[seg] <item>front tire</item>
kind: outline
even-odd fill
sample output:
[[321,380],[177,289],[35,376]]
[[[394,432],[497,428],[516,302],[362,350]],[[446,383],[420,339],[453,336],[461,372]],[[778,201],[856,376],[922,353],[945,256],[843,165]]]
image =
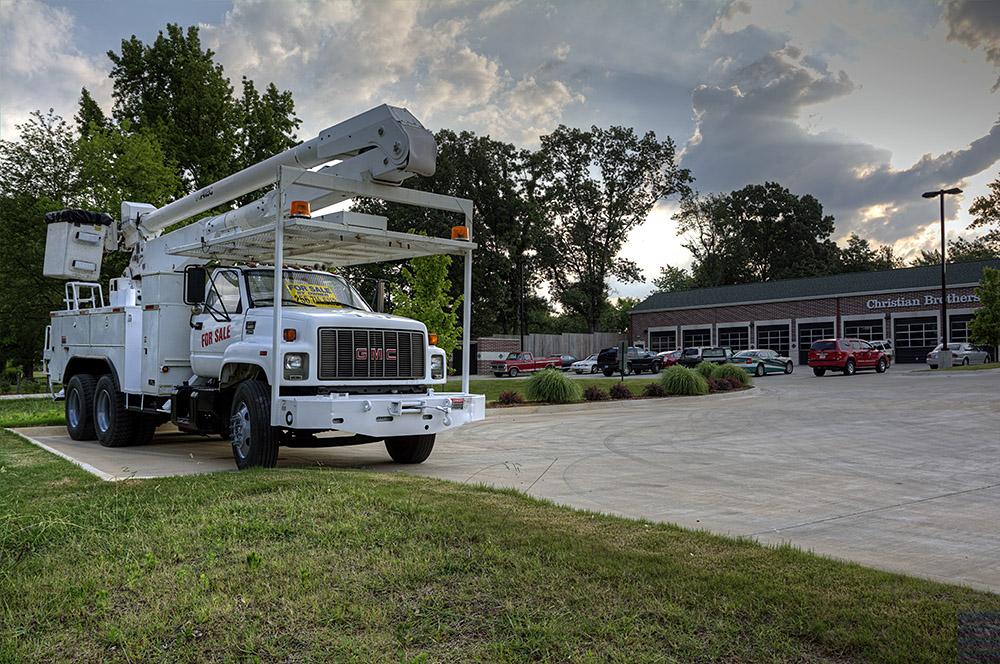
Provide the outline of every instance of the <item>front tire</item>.
[[784,373],[787,374],[792,374],[794,369],[794,364],[790,361],[786,363]]
[[423,434],[421,435],[402,436],[386,438],[385,445],[387,452],[396,463],[407,464],[417,464],[427,460],[433,448],[435,440],[435,434]]
[[877,373],[883,373],[887,370],[888,364],[885,358],[881,358],[878,362],[875,369]]
[[234,457],[238,469],[243,470],[253,467],[273,468],[277,461],[279,442],[278,430],[270,424],[270,389],[267,383],[259,380],[248,380],[238,386],[235,393],[231,410],[230,431]]
[[964,358],[962,364],[962,366],[968,366],[970,362],[969,359],[970,358]]
[[517,377],[519,370],[515,367],[511,367],[508,371],[508,375],[513,378]]
[[117,390],[112,375],[107,374],[98,379],[94,400],[94,425],[98,441],[104,447],[120,447],[133,443],[133,437],[136,418],[136,414],[127,410],[125,406],[125,395]]
[[503,372],[494,372],[494,376],[498,378],[503,377]]
[[826,372],[826,368],[820,367],[813,367],[813,371],[814,375],[818,377],[822,377],[824,376]]
[[852,360],[848,360],[845,365],[843,370],[844,376],[850,376],[856,374],[856,363]]
[[766,372],[765,367],[763,363],[757,363],[755,370],[755,377],[763,377]]
[[93,405],[97,380],[91,374],[77,374],[72,377],[67,384],[64,408],[67,430],[71,438],[78,441],[92,440],[96,437],[93,421]]

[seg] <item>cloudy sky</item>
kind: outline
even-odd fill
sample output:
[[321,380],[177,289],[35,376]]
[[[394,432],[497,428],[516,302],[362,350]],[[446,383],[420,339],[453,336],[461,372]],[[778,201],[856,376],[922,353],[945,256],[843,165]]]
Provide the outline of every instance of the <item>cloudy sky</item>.
[[[133,36],[150,43],[169,22],[200,27],[203,45],[211,48],[234,84],[245,74],[263,88],[269,81],[294,94],[303,138],[382,102],[408,107],[429,129],[466,129],[530,149],[559,124],[580,127],[622,125],[674,139],[701,192],[728,192],[756,182],[777,181],[797,195],[813,194],[836,219],[836,238],[842,243],[852,231],[907,255],[939,243],[938,203],[920,198],[921,192],[959,185],[966,193],[947,199],[948,235],[966,234],[967,208],[1000,171],[1000,0],[739,0],[731,1],[557,0],[451,1],[275,0],[0,0],[0,128],[3,138],[16,138],[16,127],[31,111],[51,108],[68,119],[75,114],[81,87],[87,87],[108,113],[111,108],[108,50],[120,51],[121,40]],[[630,238],[625,251],[652,279],[666,263],[682,265],[689,261],[670,218],[676,206],[667,200]],[[618,295],[645,296],[650,285],[614,285]]]

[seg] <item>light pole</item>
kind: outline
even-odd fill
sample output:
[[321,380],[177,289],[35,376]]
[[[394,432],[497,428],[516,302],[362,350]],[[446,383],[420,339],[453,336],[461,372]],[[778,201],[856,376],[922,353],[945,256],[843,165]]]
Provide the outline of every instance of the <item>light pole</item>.
[[944,198],[946,194],[953,195],[962,193],[962,189],[956,188],[927,192],[921,195],[926,198],[940,197],[941,249],[941,306],[942,348],[938,355],[938,367],[943,368],[951,366],[951,354],[947,347],[948,341],[948,331],[946,285],[946,255],[945,232]]

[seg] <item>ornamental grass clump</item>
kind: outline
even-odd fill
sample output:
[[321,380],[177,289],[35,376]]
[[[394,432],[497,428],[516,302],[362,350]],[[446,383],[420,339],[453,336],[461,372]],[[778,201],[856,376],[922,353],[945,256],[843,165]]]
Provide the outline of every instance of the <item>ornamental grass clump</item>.
[[698,372],[679,365],[674,365],[664,370],[661,375],[661,383],[668,395],[701,395],[708,394],[709,390],[707,379]]
[[600,401],[607,400],[610,398],[607,392],[604,391],[595,385],[591,385],[584,389],[583,394],[584,401]]
[[731,364],[724,364],[720,365],[715,365],[709,377],[713,379],[718,380],[725,378],[735,378],[742,387],[750,387],[754,385],[753,380],[749,372],[742,368]]
[[514,391],[510,391],[499,394],[497,402],[502,405],[513,405],[524,404],[524,400],[518,392]]
[[582,397],[582,387],[561,372],[553,369],[546,369],[535,373],[526,381],[525,393],[529,401],[537,401],[553,403],[570,403],[580,401]]
[[695,371],[696,371],[705,378],[711,378],[714,371],[717,365],[710,362],[704,361],[695,366]]
[[634,395],[630,389],[626,384],[619,382],[611,386],[609,390],[610,397],[614,399],[630,399],[634,397]]

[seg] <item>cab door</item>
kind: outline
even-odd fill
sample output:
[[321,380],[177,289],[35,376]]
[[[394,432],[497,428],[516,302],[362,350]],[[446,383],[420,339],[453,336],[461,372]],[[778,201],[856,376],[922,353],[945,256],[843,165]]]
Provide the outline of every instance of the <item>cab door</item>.
[[221,268],[214,271],[206,287],[207,293],[202,312],[192,317],[191,354],[192,369],[197,375],[216,378],[220,375],[224,353],[227,348],[242,337],[246,306],[246,299],[240,271],[232,268]]

